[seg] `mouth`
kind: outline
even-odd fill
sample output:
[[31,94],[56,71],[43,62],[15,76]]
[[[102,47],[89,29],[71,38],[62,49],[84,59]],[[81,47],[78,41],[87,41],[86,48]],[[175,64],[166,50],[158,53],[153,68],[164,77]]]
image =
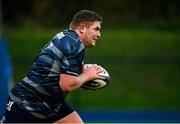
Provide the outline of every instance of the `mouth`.
[[94,37],[94,41],[96,41],[98,38],[99,37]]

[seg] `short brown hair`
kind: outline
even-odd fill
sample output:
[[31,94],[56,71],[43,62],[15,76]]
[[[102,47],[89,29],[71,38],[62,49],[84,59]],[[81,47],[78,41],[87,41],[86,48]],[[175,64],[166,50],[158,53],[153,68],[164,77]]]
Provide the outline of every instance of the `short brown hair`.
[[80,23],[82,23],[83,22],[88,24],[93,22],[96,21],[100,21],[98,22],[102,23],[102,17],[98,14],[92,11],[88,10],[82,10],[78,12],[77,12],[74,16],[70,24],[70,28],[74,29],[80,25]]

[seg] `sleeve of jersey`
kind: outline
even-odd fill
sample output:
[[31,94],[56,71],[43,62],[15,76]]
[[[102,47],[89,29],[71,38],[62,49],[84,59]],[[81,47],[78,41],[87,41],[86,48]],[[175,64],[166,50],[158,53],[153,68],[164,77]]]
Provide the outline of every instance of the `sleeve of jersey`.
[[74,43],[74,41],[64,39],[63,41],[63,38],[59,45],[60,49],[62,52],[64,56],[61,62],[61,74],[67,74],[77,76],[81,74],[82,72],[82,67],[83,55],[82,51],[79,50],[79,46],[78,45]]

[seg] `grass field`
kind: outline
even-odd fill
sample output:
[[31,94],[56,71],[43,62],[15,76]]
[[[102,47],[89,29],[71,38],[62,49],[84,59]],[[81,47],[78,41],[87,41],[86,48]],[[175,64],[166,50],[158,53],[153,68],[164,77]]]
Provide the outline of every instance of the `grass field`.
[[[111,81],[108,87],[105,88],[98,91],[90,91],[82,89],[75,91],[68,96],[68,101],[74,104],[74,107],[99,110],[104,109],[113,109],[117,110],[128,109],[134,110],[138,109],[157,109],[180,110],[180,94],[179,90],[180,84],[180,35],[180,31],[157,30],[139,29],[107,30],[103,29],[102,32],[102,37],[98,40],[95,48],[86,50],[85,63],[98,63],[107,69],[111,76]],[[29,69],[38,50],[45,44],[50,41],[53,36],[61,30],[44,30],[36,29],[38,30],[20,29],[5,29],[5,35],[9,44],[9,48],[12,59],[14,70],[14,80],[17,82],[23,78]]]

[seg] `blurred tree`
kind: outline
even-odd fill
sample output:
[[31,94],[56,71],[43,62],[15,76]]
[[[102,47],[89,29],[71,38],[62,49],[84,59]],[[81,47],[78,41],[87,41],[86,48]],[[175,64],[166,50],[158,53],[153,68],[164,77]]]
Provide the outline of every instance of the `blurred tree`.
[[67,24],[69,24],[69,22],[71,19],[73,14],[78,10],[84,8],[79,7],[79,5],[81,5],[85,4],[85,1],[81,0],[75,0],[77,1],[71,0],[66,1],[64,0],[60,0],[62,1],[56,0],[41,0],[37,1],[34,1],[33,4],[32,9],[33,15],[33,19],[35,19],[35,23],[36,22],[41,25],[43,23],[47,26],[63,26]]
[[139,0],[113,0],[109,1],[95,0],[66,0],[28,0],[24,1],[18,0],[3,0],[3,14],[6,25],[21,26],[28,25],[32,26],[36,25],[37,26],[54,27],[67,25],[75,12],[81,9],[90,9],[98,12],[104,17],[105,21],[105,25],[111,25],[115,24],[116,25],[122,23],[129,23],[129,22],[145,20],[152,21],[166,21],[180,23],[180,4],[179,0],[153,0],[149,1]]
[[11,25],[15,26],[22,25],[23,19],[27,18],[30,14],[31,12],[32,2],[34,1],[30,0],[25,1],[17,0],[2,0],[3,15],[4,23],[7,25]]

